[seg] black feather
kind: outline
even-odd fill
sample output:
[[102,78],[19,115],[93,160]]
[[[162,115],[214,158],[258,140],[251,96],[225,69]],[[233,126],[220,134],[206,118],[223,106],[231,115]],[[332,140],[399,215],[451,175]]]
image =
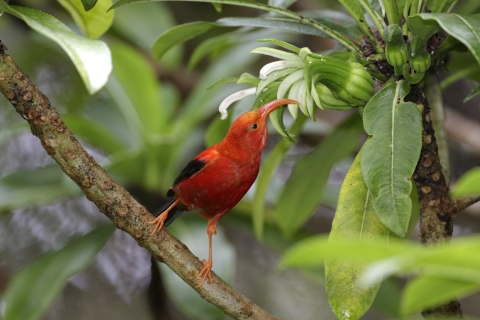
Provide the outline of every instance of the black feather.
[[[205,166],[206,163],[207,162],[195,159],[188,163],[178,176],[173,183],[172,187],[176,185],[182,181],[190,177],[200,170]],[[185,209],[183,205],[178,204],[173,208],[169,211],[167,218],[164,223],[165,227],[172,223]],[[175,202],[176,198],[172,198],[168,201],[154,213],[154,216],[157,217],[171,206]],[[174,197],[174,190],[169,189],[167,193],[167,197]]]
[[[173,183],[172,187],[176,185],[182,181],[190,177],[194,174],[201,170],[206,164],[206,162],[197,159],[193,159],[195,160],[190,161],[181,172],[179,176],[177,177]],[[167,195],[168,196],[170,197],[174,195],[174,193],[172,189],[168,190]]]

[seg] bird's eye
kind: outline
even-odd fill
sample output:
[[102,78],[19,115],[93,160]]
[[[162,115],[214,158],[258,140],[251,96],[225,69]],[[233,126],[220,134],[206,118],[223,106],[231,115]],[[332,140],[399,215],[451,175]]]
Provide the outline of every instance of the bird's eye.
[[257,123],[253,123],[251,126],[251,129],[257,129],[258,126]]

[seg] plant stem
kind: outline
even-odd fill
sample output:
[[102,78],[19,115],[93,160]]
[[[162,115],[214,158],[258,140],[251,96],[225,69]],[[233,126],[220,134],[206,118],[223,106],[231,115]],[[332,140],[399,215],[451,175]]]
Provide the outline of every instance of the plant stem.
[[420,0],[412,0],[411,3],[410,7],[409,16],[412,16],[418,13],[419,12],[419,8]]
[[[407,19],[409,16],[411,1],[413,0],[406,0],[403,9],[403,15],[404,19]],[[406,23],[405,22],[402,26],[402,31],[403,35],[407,35],[408,33],[408,24]]]
[[446,8],[446,10],[443,11],[447,13],[451,12],[451,11],[454,7],[458,1],[459,0],[456,0],[452,2],[448,8]]
[[383,53],[384,50],[373,33],[365,19],[363,10],[360,5],[354,6],[348,5],[348,2],[345,2],[345,0],[339,0],[340,4],[350,13],[350,15],[355,21],[357,25],[363,33],[368,39],[371,44],[377,53]]
[[187,247],[167,231],[163,230],[158,234],[151,237],[152,225],[148,223],[154,217],[121,186],[114,182],[101,166],[86,152],[70,130],[66,126],[47,98],[30,79],[27,75],[20,70],[11,57],[4,52],[5,48],[0,41],[0,90],[11,103],[19,114],[28,121],[32,133],[39,138],[42,146],[61,168],[80,188],[87,198],[91,201],[114,223],[116,227],[128,233],[143,247],[150,251],[157,260],[166,264],[189,285],[201,295],[204,299],[213,304],[234,319],[267,319],[272,320],[277,318],[263,310],[212,273],[213,283],[206,282],[201,288],[196,288],[198,281],[196,275],[203,265],[188,249]]
[[448,0],[438,0],[436,1],[440,1],[440,5],[438,6],[436,11],[434,12],[443,12],[448,2]]
[[392,0],[384,0],[383,2],[385,10],[385,11],[388,21],[389,24],[395,24],[400,25],[400,17],[397,6],[396,1]]
[[378,13],[378,12],[374,10],[368,1],[364,0],[360,0],[360,2],[362,6],[367,13],[371,18],[377,29],[381,38],[385,37],[384,36],[384,28],[385,30],[386,25],[383,19]]

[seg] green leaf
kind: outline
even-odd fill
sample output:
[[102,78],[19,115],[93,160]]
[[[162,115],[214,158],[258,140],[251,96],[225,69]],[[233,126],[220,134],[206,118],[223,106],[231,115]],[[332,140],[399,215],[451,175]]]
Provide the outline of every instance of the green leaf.
[[[272,124],[275,128],[284,138],[293,143],[297,143],[296,142],[295,136],[288,132],[284,124],[283,117],[286,107],[280,107],[270,114],[269,117],[272,123]],[[274,95],[274,91],[271,96],[268,98],[272,97],[271,101],[275,99]],[[273,89],[279,89],[277,88],[279,87],[275,88]]]
[[409,281],[404,290],[401,302],[401,314],[405,316],[416,313],[428,308],[434,307],[452,300],[456,298],[461,298],[477,291],[480,289],[480,284],[472,282],[431,276],[421,276]]
[[[166,3],[156,2],[149,2],[141,5],[125,7],[115,11],[115,18],[113,22],[112,29],[126,39],[148,51],[150,51],[154,42],[155,42],[159,35],[177,24],[173,15]],[[174,70],[178,67],[182,60],[184,51],[182,46],[175,46],[164,55],[161,61],[163,67],[168,70]],[[135,21],[135,26],[132,28],[132,21]]]
[[[353,41],[342,33],[325,25],[318,21],[310,20],[296,13],[283,8],[274,7],[258,2],[251,0],[176,0],[180,1],[205,2],[210,3],[217,3],[235,5],[253,8],[279,14],[286,17],[291,18],[298,22],[303,22],[307,25],[311,25],[331,36],[342,44],[348,49],[353,52],[361,53],[358,44]],[[109,10],[117,8],[123,5],[139,2],[144,2],[149,0],[121,0],[113,5]],[[164,0],[150,0],[151,1],[166,1]]]
[[451,191],[451,195],[454,199],[462,196],[466,196],[474,194],[480,194],[480,183],[479,185],[480,177],[480,167],[478,167],[470,170],[463,174],[453,187]]
[[197,21],[176,26],[166,31],[160,35],[153,45],[153,51],[156,59],[160,60],[165,53],[169,50],[175,46],[191,39],[204,33],[208,31],[214,27],[219,26],[214,23],[209,22]]
[[298,242],[286,250],[279,263],[279,268],[309,268],[322,266],[325,260],[334,260],[355,261],[365,263],[370,263],[394,257],[416,249],[418,245],[409,242],[401,241],[391,238],[387,241],[370,240],[364,239],[362,241],[349,239],[347,238],[336,242],[329,241],[327,236],[322,235],[307,238]]
[[80,189],[69,179],[64,174],[57,165],[53,165],[33,170],[26,170],[15,172],[0,179],[0,211],[8,212],[20,208],[35,205],[47,204],[58,200],[62,198],[76,196],[82,193]]
[[311,153],[296,162],[291,175],[279,197],[275,212],[275,220],[280,228],[286,235],[290,236],[298,230],[308,219],[319,204],[331,170],[335,163],[348,156],[354,151],[359,137],[363,132],[361,120],[359,114],[353,114],[336,128],[332,133],[328,135],[318,147]]
[[222,4],[220,3],[212,3],[213,6],[218,13],[222,12]]
[[44,255],[30,266],[17,273],[9,284],[2,298],[2,303],[5,308],[4,310],[3,319],[11,319],[34,320],[42,318],[54,302],[65,286],[69,278],[81,271],[90,265],[97,254],[101,250],[116,228],[110,223],[98,227],[89,233],[73,240],[60,250],[52,251]]
[[204,41],[199,45],[195,48],[189,59],[188,64],[188,69],[191,70],[205,57],[210,54],[211,58],[220,53],[232,45],[242,41],[240,37],[244,34],[245,30],[234,30],[236,31],[226,33],[215,37],[210,38]]
[[414,35],[419,36],[425,41],[427,41],[436,33],[441,29],[438,25],[435,20],[426,20],[422,19],[420,14],[416,14],[407,18],[408,27]]
[[300,48],[283,41],[275,39],[259,39],[258,42],[265,42],[274,44],[278,46],[296,53],[297,54],[299,54],[300,50]]
[[479,13],[480,11],[480,2],[472,1],[468,1],[466,2],[460,3],[458,7],[455,8],[456,13],[463,15]]
[[449,75],[445,79],[440,82],[440,88],[444,90],[454,83],[460,80],[467,78],[476,82],[480,82],[480,65],[477,64],[476,60],[473,55],[470,51],[466,52],[449,52],[452,60],[447,63],[447,67],[449,71]]
[[[346,176],[341,188],[336,212],[329,238],[330,243],[341,242],[346,239],[362,241],[367,240],[388,245],[389,230],[377,219],[371,203],[371,196],[363,180],[360,164],[361,154],[358,154]],[[358,319],[371,307],[381,283],[366,288],[358,284],[361,273],[366,269],[366,264],[359,261],[327,260],[325,264],[326,282],[326,290],[329,302],[337,319]]]
[[[280,164],[286,153],[293,146],[293,142],[287,139],[280,139],[262,164],[256,183],[256,188],[254,197],[252,203],[252,219],[254,232],[257,239],[262,241],[263,237],[265,216],[265,200],[267,191],[275,171]],[[289,133],[296,135],[299,132],[307,118],[305,117],[301,117],[295,121]]]
[[299,55],[281,50],[276,49],[268,47],[258,47],[251,51],[251,53],[261,54],[273,57],[280,60],[295,61],[302,62],[303,60]]
[[[304,24],[296,20],[292,19],[273,17],[254,17],[250,18],[242,17],[231,17],[227,18],[222,18],[216,21],[219,25],[231,27],[255,27],[272,28],[287,31],[304,34],[314,35],[315,36],[331,38],[330,35],[315,27],[310,25]],[[351,35],[352,33],[349,29],[326,20],[316,18],[322,24],[333,30],[335,30],[343,34]]]
[[382,281],[382,275],[389,276],[394,274],[417,273],[421,272],[421,276],[432,276],[459,280],[464,281],[480,283],[480,257],[471,255],[471,252],[475,252],[480,249],[480,239],[477,235],[455,239],[450,243],[446,243],[433,247],[413,247],[407,252],[389,259],[370,265],[363,275],[361,281],[366,284],[376,283]]
[[126,145],[113,133],[109,130],[93,120],[81,117],[78,115],[70,114],[66,114],[61,116],[68,127],[75,135],[89,144],[100,149],[110,154],[126,149]]
[[477,86],[477,87],[473,89],[463,101],[465,103],[469,102],[472,99],[479,94],[480,94],[480,86]]
[[190,58],[188,65],[189,70],[193,69],[198,63],[202,59],[208,55],[211,60],[213,59],[232,46],[237,44],[251,41],[255,41],[259,38],[272,34],[272,30],[262,30],[262,29],[254,31],[250,28],[244,27],[246,28],[240,28],[232,32],[224,33],[218,36],[209,38],[196,47]]
[[[480,283],[480,257],[475,255],[473,257],[470,253],[480,249],[480,238],[477,234],[472,236],[456,238],[452,240],[450,244],[447,243],[444,245],[433,248],[422,248],[424,252],[416,256],[415,264],[412,264],[413,267],[423,267],[427,273],[431,270],[433,272],[441,271],[441,275],[446,277],[460,279],[476,281]],[[470,274],[474,276],[470,278]],[[463,269],[465,273],[461,272]]]
[[212,89],[216,87],[221,84],[230,83],[237,83],[239,79],[239,77],[227,77],[229,78],[224,78],[217,81],[209,87],[206,89],[208,90]]
[[79,0],[57,0],[71,15],[77,25],[88,38],[95,39],[104,34],[111,26],[114,18],[114,15],[112,11],[107,12],[108,8],[112,5],[112,0],[100,0],[96,6],[97,0],[82,0],[82,4]]
[[480,64],[480,14],[463,16],[452,13],[423,13],[411,17],[408,19],[408,23],[414,33],[423,36],[424,40],[428,38],[441,28],[442,29],[465,45],[474,56],[478,64]]
[[[127,121],[131,123],[139,121],[133,125],[136,132],[144,133],[146,139],[152,136],[165,132],[167,120],[162,110],[163,109],[162,102],[159,92],[159,85],[156,75],[147,61],[140,53],[128,46],[119,44],[111,45],[114,70],[113,74],[125,92],[130,103],[130,110],[126,110],[125,107],[120,106]],[[120,98],[116,95],[115,99]]]
[[451,5],[456,3],[458,1],[456,0],[428,0],[426,4],[427,8],[428,8],[429,12],[435,13],[442,12],[446,12],[450,9]]
[[[205,2],[212,3],[217,3],[226,4],[237,5],[256,8],[261,8],[263,9],[265,5],[262,5],[262,4],[252,0],[213,0],[215,1],[207,0],[177,0],[180,1]],[[115,9],[119,7],[127,4],[131,4],[140,2],[153,1],[165,1],[163,0],[120,0],[115,3],[109,10]]]
[[404,81],[400,81],[382,89],[368,102],[363,113],[365,130],[371,137],[362,148],[361,165],[364,179],[368,189],[372,196],[372,203],[376,214],[380,221],[393,232],[402,237],[406,235],[411,212],[411,201],[410,196],[412,185],[410,180],[419,159],[422,141],[421,140],[422,129],[421,116],[415,104],[403,101],[404,96],[409,92],[409,85]]
[[298,0],[268,0],[268,5],[275,7],[286,8],[287,8],[296,2]]
[[94,94],[104,86],[107,81],[112,68],[110,52],[107,46],[103,41],[86,39],[78,35],[71,30],[64,24],[55,18],[43,12],[34,9],[17,6],[10,6],[5,3],[4,0],[0,0],[0,9],[21,19],[30,27],[34,30],[53,40],[63,48],[73,62],[79,73],[89,93]]
[[90,10],[96,5],[97,1],[98,0],[81,0],[82,3],[85,11],[89,11]]
[[260,79],[246,72],[244,72],[240,77],[237,82],[239,84],[246,84],[254,86],[257,86],[260,81]]

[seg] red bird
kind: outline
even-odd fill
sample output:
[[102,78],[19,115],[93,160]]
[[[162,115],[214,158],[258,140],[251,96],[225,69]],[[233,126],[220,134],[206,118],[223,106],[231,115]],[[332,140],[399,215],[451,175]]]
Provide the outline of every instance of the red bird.
[[156,218],[149,223],[156,225],[151,235],[167,226],[183,211],[197,210],[208,222],[207,232],[209,243],[209,256],[208,261],[202,260],[203,267],[197,276],[202,278],[197,287],[201,287],[207,277],[212,282],[211,272],[212,264],[212,235],[216,234],[216,225],[220,218],[234,207],[246,193],[254,182],[259,172],[261,154],[265,146],[268,135],[267,124],[267,118],[270,113],[280,106],[288,104],[298,104],[298,102],[288,99],[281,99],[272,101],[257,109],[244,113],[234,122],[223,140],[202,152],[186,165],[166,194],[173,198],[155,213]]

